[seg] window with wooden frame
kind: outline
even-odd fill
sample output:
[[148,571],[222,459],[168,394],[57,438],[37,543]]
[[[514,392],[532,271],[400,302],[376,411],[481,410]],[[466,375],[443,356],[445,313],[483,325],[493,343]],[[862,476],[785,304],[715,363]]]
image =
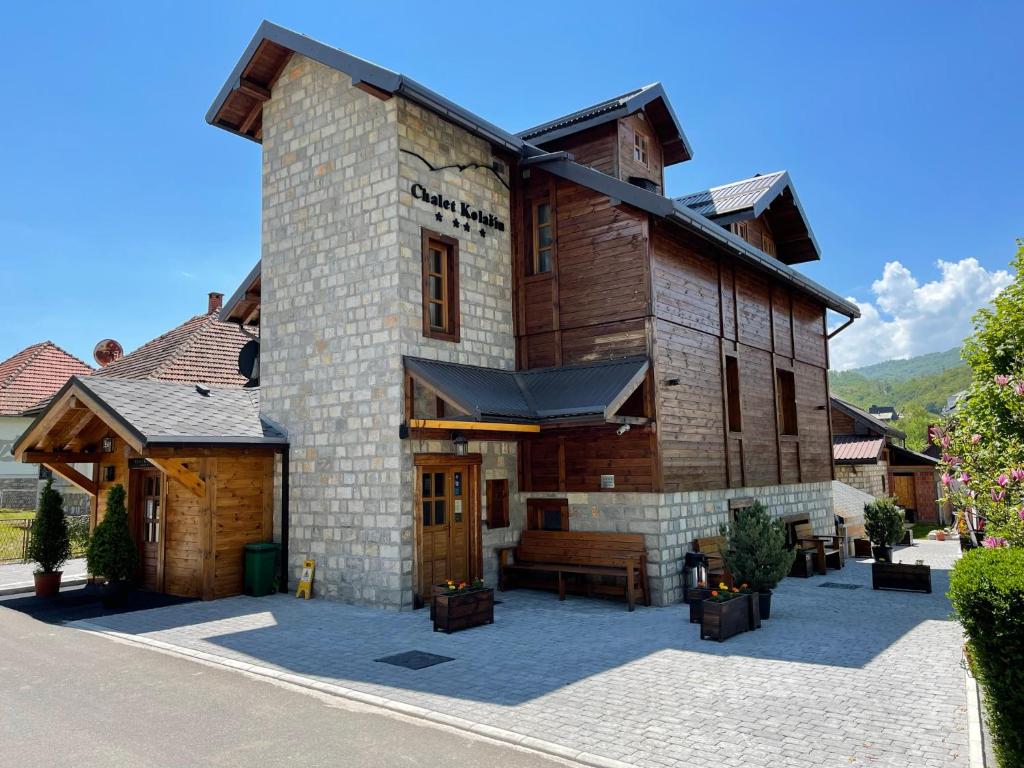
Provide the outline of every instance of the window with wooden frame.
[[766,233],[762,233],[762,251],[768,255],[774,257],[776,253],[774,241],[770,235]]
[[527,529],[532,530],[569,530],[568,499],[527,499]]
[[646,137],[639,133],[634,133],[634,160],[646,167],[649,167],[648,150],[648,142]]
[[747,222],[736,222],[732,224],[733,232],[746,241],[748,238],[748,226]]
[[487,528],[503,528],[509,526],[508,479],[494,479],[486,481]]
[[427,337],[456,342],[460,340],[459,293],[458,282],[458,240],[424,229],[422,233],[423,334]]
[[725,374],[728,415],[728,428],[730,432],[742,432],[742,421],[740,388],[738,366],[738,359],[733,356],[725,356]]
[[530,275],[550,273],[552,269],[554,258],[554,226],[551,206],[549,200],[545,199],[536,201],[532,207],[533,236],[532,241],[532,256],[530,266]]
[[779,429],[781,435],[794,436],[798,434],[797,413],[795,386],[795,379],[793,371],[782,369],[776,369]]

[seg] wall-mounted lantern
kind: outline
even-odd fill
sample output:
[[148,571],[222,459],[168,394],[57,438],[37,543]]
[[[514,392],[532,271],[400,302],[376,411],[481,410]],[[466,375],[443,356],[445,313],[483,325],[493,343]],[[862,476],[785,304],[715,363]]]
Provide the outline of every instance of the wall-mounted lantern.
[[453,437],[452,441],[455,455],[458,456],[464,456],[468,455],[469,440],[460,433],[456,433]]
[[114,450],[114,441],[112,437],[108,436],[102,438],[101,445],[101,449],[103,453],[112,453]]

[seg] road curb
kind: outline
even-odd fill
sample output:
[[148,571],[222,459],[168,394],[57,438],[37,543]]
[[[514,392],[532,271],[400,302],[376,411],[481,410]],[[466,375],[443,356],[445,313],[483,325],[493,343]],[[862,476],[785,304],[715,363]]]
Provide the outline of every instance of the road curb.
[[983,726],[981,714],[981,699],[980,688],[964,660],[966,692],[967,712],[968,761],[970,768],[986,768],[986,762],[984,750],[984,743]]
[[[34,582],[20,582],[12,586],[0,588],[0,597],[17,594],[34,593],[35,589]],[[88,579],[86,576],[81,578],[73,579],[67,581],[61,580],[61,590],[65,587],[82,585],[87,583]]]
[[505,729],[471,721],[425,708],[279,670],[187,648],[151,638],[116,631],[85,620],[69,622],[66,626],[122,642],[149,648],[180,657],[287,683],[292,685],[389,711],[401,715],[466,732],[498,742],[591,768],[636,768],[631,764],[582,751]]

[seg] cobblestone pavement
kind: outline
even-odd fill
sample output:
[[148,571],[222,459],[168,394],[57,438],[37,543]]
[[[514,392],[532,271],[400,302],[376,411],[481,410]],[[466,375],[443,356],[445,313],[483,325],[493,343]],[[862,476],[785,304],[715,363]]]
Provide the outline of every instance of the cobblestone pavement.
[[[809,579],[786,579],[776,591],[770,620],[761,629],[720,643],[699,640],[699,627],[688,623],[685,605],[627,611],[621,603],[570,597],[562,604],[552,594],[523,591],[500,592],[493,625],[450,635],[432,633],[427,612],[400,613],[280,596],[200,602],[95,620],[106,628],[308,677],[641,766],[777,766],[826,768],[849,766],[967,766],[964,674],[960,666],[961,631],[948,617],[948,570],[958,553],[957,543],[920,541],[897,554],[904,561],[924,560],[933,566],[933,594],[872,591],[868,563],[849,560],[845,569]],[[415,649],[454,657],[454,661],[415,671],[375,662],[381,656]],[[826,582],[855,585],[858,589],[824,588]]]
[[[22,589],[31,589],[34,585],[33,574],[37,567],[35,563],[0,564],[0,593]],[[88,578],[85,558],[67,560],[63,567],[62,583],[66,584],[70,582]]]

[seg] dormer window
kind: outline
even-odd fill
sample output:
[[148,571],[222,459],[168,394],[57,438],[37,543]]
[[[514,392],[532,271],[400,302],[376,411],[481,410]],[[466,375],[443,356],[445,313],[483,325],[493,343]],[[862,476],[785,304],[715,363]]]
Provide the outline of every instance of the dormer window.
[[649,167],[648,152],[648,143],[646,137],[638,133],[634,133],[634,160],[646,167]]

